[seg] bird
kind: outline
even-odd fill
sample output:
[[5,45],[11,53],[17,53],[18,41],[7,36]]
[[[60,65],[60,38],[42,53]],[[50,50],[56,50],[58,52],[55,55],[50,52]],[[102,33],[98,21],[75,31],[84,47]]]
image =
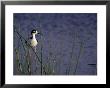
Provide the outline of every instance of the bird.
[[31,42],[30,42],[32,47],[36,47],[38,45],[38,41],[36,39],[35,35],[39,34],[37,30],[35,30],[35,29],[31,31],[32,37],[31,38]]
[[34,52],[35,54],[36,52],[36,47],[38,44],[38,42],[36,38],[36,35],[39,34],[37,30],[35,29],[34,28],[31,32],[31,36],[29,42],[29,43],[31,47],[30,49],[29,48],[29,52],[30,50],[31,49],[35,51],[30,52],[31,55],[32,60],[31,58],[30,60],[30,64],[31,63],[29,70],[29,72],[33,72],[33,68],[32,70],[33,67],[32,62],[33,64],[33,60],[34,59],[35,61],[36,59],[36,55],[32,53]]

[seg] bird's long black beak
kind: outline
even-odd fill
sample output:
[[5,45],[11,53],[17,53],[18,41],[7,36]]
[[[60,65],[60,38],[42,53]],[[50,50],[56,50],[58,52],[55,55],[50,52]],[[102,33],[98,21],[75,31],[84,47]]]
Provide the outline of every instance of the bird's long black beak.
[[37,33],[40,35],[42,35],[42,33]]

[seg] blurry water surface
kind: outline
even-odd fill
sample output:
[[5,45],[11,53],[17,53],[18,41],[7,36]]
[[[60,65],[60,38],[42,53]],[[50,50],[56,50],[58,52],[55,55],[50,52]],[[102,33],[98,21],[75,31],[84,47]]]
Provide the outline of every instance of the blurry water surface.
[[[95,13],[15,13],[13,17],[14,17],[14,27],[15,33],[14,31],[14,75],[64,75],[96,75],[97,73],[97,14]],[[31,36],[31,30],[32,30],[35,29],[42,34],[40,35],[36,35],[36,39],[38,40],[38,44],[36,48],[36,52],[40,60],[42,60],[42,66],[41,64],[38,60],[34,51],[26,43],[26,41],[30,42],[29,39]],[[18,33],[16,33],[17,30]],[[42,68],[40,67],[43,66]]]

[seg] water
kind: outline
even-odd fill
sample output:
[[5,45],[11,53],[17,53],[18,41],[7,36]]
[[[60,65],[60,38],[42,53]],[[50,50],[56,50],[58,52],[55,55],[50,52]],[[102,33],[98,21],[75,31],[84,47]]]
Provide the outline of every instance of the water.
[[[14,74],[17,75],[65,75],[96,75],[97,69],[97,14],[93,13],[17,13],[15,14],[14,15],[14,23],[16,27],[16,28],[22,36],[23,37],[28,41],[31,36],[31,30],[35,29],[43,35],[36,35],[36,39],[38,40],[38,44],[36,48],[36,52],[39,58],[39,59],[42,60],[41,64],[36,56],[36,55],[30,47],[26,45],[24,40],[22,38],[22,42],[15,32],[14,35],[14,48],[18,49],[19,51],[19,59],[23,66],[22,67],[25,71],[20,73],[15,65],[16,61],[16,55],[14,52]],[[26,72],[28,68],[27,68],[25,63],[27,58],[31,60],[31,73]],[[28,53],[31,56],[25,57],[25,56],[28,51],[29,50],[30,50],[30,54]],[[87,64],[95,64],[95,66],[90,66]],[[23,43],[26,48],[26,50],[24,50],[23,45]],[[45,67],[45,69],[42,68]]]

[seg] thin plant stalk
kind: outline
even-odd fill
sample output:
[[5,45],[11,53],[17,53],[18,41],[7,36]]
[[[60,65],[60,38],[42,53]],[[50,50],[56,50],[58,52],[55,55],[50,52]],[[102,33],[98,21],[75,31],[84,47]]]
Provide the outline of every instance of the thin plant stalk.
[[[67,73],[70,74],[70,69],[72,65],[75,66],[75,62],[77,59],[75,54],[74,53],[75,46],[77,39],[77,32],[74,32],[74,36],[73,41],[74,41],[72,45],[71,58],[68,71]],[[74,62],[73,63],[73,61],[74,61]]]
[[74,74],[76,74],[77,69],[79,61],[83,48],[84,45],[82,41],[80,44],[79,56],[78,54],[77,58],[76,67],[75,66]]
[[42,45],[43,41],[43,37],[41,29],[41,19],[40,21],[41,17],[39,13],[38,17],[39,15],[39,20],[38,18],[39,24],[40,31],[41,43],[41,55],[40,53],[41,57],[40,55],[41,59],[41,75],[43,75],[43,71],[42,66],[43,68],[43,63],[42,58],[43,60],[42,55],[43,43]]

